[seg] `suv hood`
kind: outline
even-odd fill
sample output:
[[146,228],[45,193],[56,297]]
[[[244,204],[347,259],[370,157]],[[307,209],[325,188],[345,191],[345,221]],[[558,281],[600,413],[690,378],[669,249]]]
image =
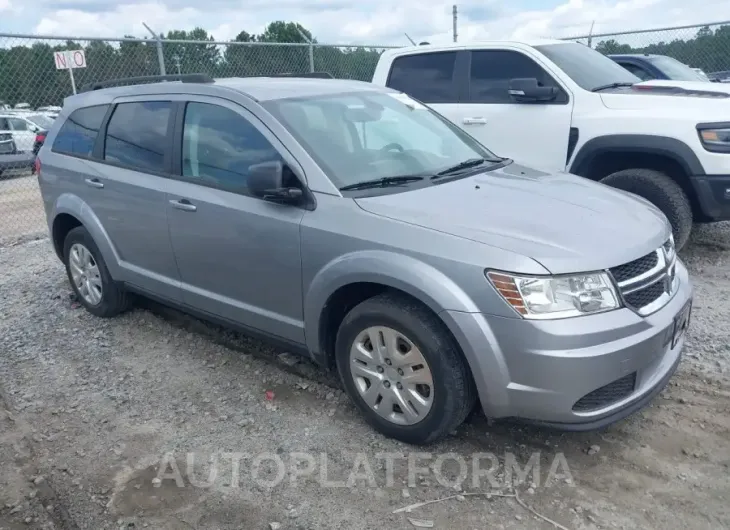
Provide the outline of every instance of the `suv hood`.
[[640,197],[568,173],[551,174],[538,171],[513,163],[503,168],[469,177],[409,191],[373,197],[354,199],[360,207],[370,213],[450,234],[517,253],[538,261],[553,274],[584,272],[609,268],[629,262],[659,247],[669,237],[671,230],[665,217],[658,209]]

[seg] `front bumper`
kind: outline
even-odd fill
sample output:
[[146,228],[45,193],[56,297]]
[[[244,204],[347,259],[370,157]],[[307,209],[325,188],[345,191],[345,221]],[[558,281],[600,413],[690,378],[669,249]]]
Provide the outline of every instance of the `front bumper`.
[[[673,298],[661,309],[645,318],[626,308],[595,315],[550,321],[537,321],[518,318],[508,318],[472,313],[448,312],[444,317],[460,343],[471,367],[485,413],[492,418],[515,417],[567,430],[588,430],[606,426],[644,407],[667,383],[679,364],[684,337],[672,348],[671,342],[675,318],[692,298],[692,288],[686,268],[678,259],[676,273],[680,284]],[[603,392],[603,400],[592,399],[599,389]],[[605,388],[613,389],[606,394]]]
[[702,212],[710,221],[719,221],[730,220],[730,175],[705,175],[689,177],[695,191]]

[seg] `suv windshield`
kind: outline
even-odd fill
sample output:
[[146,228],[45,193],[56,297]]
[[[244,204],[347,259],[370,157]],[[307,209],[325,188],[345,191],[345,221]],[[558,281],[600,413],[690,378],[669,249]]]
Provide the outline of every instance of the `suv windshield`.
[[407,176],[431,176],[469,160],[480,159],[494,160],[498,158],[471,137],[439,115],[405,94],[363,91],[362,92],[268,101],[264,105],[276,118],[280,120],[323,169],[338,188],[373,180]]
[[565,42],[567,43],[540,45],[535,47],[562,70],[578,85],[582,88],[589,91],[616,83],[628,83],[633,84],[641,81],[638,77],[628,71],[623,67],[601,53],[581,44]]
[[670,80],[683,81],[708,81],[701,76],[701,75],[685,64],[671,57],[665,56],[651,56],[646,58],[666,75]]

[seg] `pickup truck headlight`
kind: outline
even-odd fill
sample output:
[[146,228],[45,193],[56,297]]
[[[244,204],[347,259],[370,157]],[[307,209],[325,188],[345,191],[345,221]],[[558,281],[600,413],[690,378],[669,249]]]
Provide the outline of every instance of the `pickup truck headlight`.
[[723,153],[730,153],[730,128],[725,124],[722,126],[714,126],[711,124],[702,124],[697,126],[699,137],[704,147],[707,151]]
[[498,271],[486,271],[486,275],[490,282],[505,300],[518,313],[528,319],[557,319],[597,313],[619,308],[621,304],[612,281],[606,272],[598,272],[565,276],[555,276],[533,277]]

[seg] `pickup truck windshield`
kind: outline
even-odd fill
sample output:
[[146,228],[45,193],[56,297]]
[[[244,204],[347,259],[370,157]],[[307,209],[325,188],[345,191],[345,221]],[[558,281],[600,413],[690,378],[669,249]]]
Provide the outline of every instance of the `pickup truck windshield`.
[[[371,91],[267,101],[263,104],[293,135],[327,174],[338,189],[364,182],[406,176],[433,176],[466,160],[483,159],[488,162],[498,158],[470,136],[422,104],[402,93],[384,93]],[[417,179],[401,180],[402,183]]]
[[549,59],[578,85],[585,90],[591,91],[598,87],[602,87],[616,83],[640,83],[640,79],[612,60],[599,52],[579,43],[566,42],[566,43],[539,45],[534,47]]

